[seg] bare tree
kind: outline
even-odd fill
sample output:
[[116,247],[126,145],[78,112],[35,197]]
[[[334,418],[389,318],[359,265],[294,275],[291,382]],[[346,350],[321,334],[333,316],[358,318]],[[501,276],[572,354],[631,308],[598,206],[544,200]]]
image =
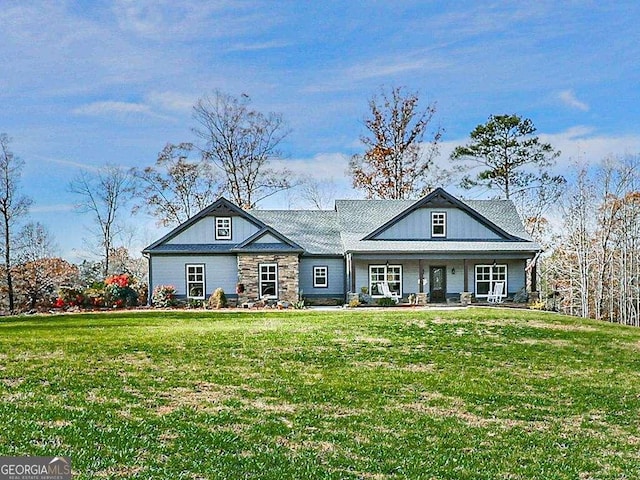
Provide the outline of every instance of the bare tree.
[[[182,143],[177,145],[167,144],[158,156],[155,167],[147,167],[142,170],[136,169],[131,170],[140,185],[139,191],[145,210],[157,218],[158,224],[163,226],[176,225],[180,224],[211,203],[220,195],[222,187],[212,165],[201,158],[189,162],[189,156],[193,154],[195,147],[190,143]],[[137,204],[136,210],[142,206]]]
[[300,188],[300,197],[308,203],[312,207],[320,210],[333,208],[335,200],[337,188],[333,179],[327,180],[320,180],[310,177],[301,181]]
[[103,273],[105,277],[109,274],[109,258],[114,246],[114,239],[119,232],[120,224],[120,214],[123,208],[130,199],[131,195],[134,191],[133,177],[126,171],[113,165],[106,165],[93,175],[83,170],[70,184],[69,189],[79,197],[77,207],[79,211],[89,213],[93,218],[96,228],[94,233],[103,251],[104,268]]
[[[569,271],[570,276],[566,284],[571,301],[577,295],[579,302],[579,312],[580,316],[587,318],[591,315],[590,285],[595,265],[595,260],[592,254],[593,240],[595,225],[593,214],[596,203],[593,185],[588,179],[586,170],[582,169],[579,173],[576,184],[568,196],[564,211],[564,228],[566,235],[563,247],[566,251],[567,263],[573,267]],[[575,271],[575,276],[570,274]]]
[[281,158],[279,146],[288,133],[281,115],[274,113],[264,114],[250,108],[250,97],[244,94],[239,99],[216,90],[213,97],[205,96],[196,103],[193,115],[198,125],[193,132],[205,142],[202,148],[204,156],[220,168],[225,177],[226,184],[225,189],[233,202],[244,208],[253,208],[260,201],[281,191],[291,188],[290,173],[285,169],[280,170],[270,167],[270,161]]
[[44,225],[39,222],[30,222],[21,229],[17,239],[15,249],[17,253],[16,257],[20,263],[24,263],[34,261],[40,259],[54,256],[56,252],[57,248],[55,241],[52,235]]
[[423,195],[435,187],[433,162],[438,153],[438,144],[442,135],[442,129],[438,127],[434,128],[427,143],[422,142],[432,124],[436,109],[435,103],[429,104],[424,110],[420,109],[418,93],[406,93],[402,87],[395,87],[388,93],[382,89],[380,96],[373,96],[369,102],[370,115],[365,120],[366,133],[359,138],[365,147],[365,153],[354,155],[349,162],[349,170],[353,178],[353,187],[365,191],[367,198],[402,199]]
[[563,235],[550,259],[553,283],[562,293],[561,309],[572,314],[640,326],[640,228],[640,159],[636,157],[627,157],[622,159],[608,159],[591,171],[581,170],[576,183],[565,198],[563,214]]
[[24,162],[16,157],[9,148],[10,138],[3,132],[0,136],[0,214],[2,222],[0,228],[3,237],[2,250],[4,257],[4,269],[7,292],[9,311],[13,313],[15,308],[14,289],[12,275],[13,226],[27,214],[32,201],[27,197],[19,193],[18,186]]

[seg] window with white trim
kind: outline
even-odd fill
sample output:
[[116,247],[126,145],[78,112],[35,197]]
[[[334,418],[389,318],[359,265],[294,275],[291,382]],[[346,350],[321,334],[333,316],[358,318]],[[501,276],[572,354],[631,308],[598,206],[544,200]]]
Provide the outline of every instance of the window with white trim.
[[313,286],[316,288],[328,288],[328,266],[313,266]]
[[446,237],[446,212],[431,212],[431,237]]
[[475,289],[476,297],[486,297],[489,291],[493,291],[496,282],[504,282],[504,292],[507,292],[507,265],[503,264],[499,265],[475,265]]
[[188,298],[199,299],[205,299],[205,268],[204,264],[186,264],[186,290]]
[[379,297],[383,296],[383,292],[379,289],[378,285],[381,283],[387,283],[391,293],[397,293],[398,295],[402,295],[402,265],[369,265],[369,292],[374,297]]
[[231,240],[232,236],[232,224],[231,217],[215,217],[215,240]]
[[259,271],[260,279],[259,284],[260,298],[277,298],[278,286],[278,269],[277,264],[259,264]]

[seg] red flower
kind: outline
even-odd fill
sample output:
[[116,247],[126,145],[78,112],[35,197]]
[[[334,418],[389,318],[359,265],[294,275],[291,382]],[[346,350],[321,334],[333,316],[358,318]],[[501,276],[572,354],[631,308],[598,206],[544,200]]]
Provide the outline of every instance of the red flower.
[[65,303],[62,298],[57,298],[53,305],[56,308],[63,308],[65,305]]

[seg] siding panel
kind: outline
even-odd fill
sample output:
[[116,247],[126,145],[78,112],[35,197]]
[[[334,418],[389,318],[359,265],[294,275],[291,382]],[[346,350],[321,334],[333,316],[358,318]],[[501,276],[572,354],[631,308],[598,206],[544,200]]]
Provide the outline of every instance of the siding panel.
[[[392,240],[409,239],[431,239],[431,212],[446,212],[447,216],[446,221],[446,239],[465,240],[475,239],[476,240],[482,240],[499,239],[499,236],[463,211],[455,208],[444,208],[440,209],[428,208],[422,208],[413,212],[385,231],[378,235],[378,239]],[[435,239],[443,239],[439,237]]]
[[[300,270],[299,285],[303,295],[307,295],[340,296],[344,295],[345,269],[344,259],[340,258],[310,257],[302,257],[300,261]],[[313,266],[328,266],[328,288],[317,288],[313,287]]]
[[200,220],[170,240],[165,243],[170,244],[237,244],[242,242],[258,231],[258,228],[252,223],[241,217],[237,216],[232,217],[232,240],[215,240],[215,217],[209,216]]
[[226,294],[234,294],[237,281],[237,260],[235,255],[184,255],[182,256],[155,256],[151,257],[152,269],[151,289],[158,285],[171,285],[175,287],[177,295],[186,295],[185,264],[205,264],[205,286],[207,298],[218,287],[223,288]]

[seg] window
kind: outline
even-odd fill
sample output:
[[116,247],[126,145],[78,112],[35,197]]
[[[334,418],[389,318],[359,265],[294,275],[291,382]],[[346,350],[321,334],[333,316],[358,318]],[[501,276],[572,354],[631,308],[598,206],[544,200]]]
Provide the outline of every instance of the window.
[[313,286],[317,288],[328,288],[328,266],[313,266]]
[[277,298],[277,264],[259,264],[260,278],[259,286],[260,290],[260,298]]
[[382,291],[378,288],[378,284],[386,282],[389,286],[390,292],[402,296],[402,265],[371,265],[369,268],[369,292],[374,297],[383,295]]
[[205,299],[205,266],[202,264],[186,264],[186,290],[188,298],[201,299]]
[[232,236],[232,231],[231,227],[232,225],[230,217],[215,217],[215,236],[216,240],[231,240]]
[[493,289],[496,282],[504,282],[504,291],[507,292],[507,265],[475,265],[475,280],[476,284],[475,289],[477,297],[486,297],[489,291]]
[[446,212],[431,212],[431,237],[446,237]]

